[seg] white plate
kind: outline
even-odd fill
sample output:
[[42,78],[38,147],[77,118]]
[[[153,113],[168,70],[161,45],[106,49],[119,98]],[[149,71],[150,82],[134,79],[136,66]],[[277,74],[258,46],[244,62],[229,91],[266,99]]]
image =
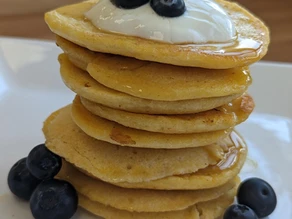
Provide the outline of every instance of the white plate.
[[[57,56],[60,52],[55,43],[5,38],[0,38],[0,157],[0,218],[7,219],[32,219],[27,203],[21,202],[11,195],[7,186],[7,175],[10,168],[18,159],[26,156],[32,147],[45,141],[41,131],[43,121],[51,112],[71,102],[74,95],[62,82],[59,73],[59,65],[57,61]],[[247,162],[241,174],[243,178],[254,176],[260,177],[268,181],[276,191],[278,199],[277,210],[268,218],[273,219],[292,219],[292,177],[291,173],[292,161],[292,104],[290,96],[292,92],[292,65],[262,62],[251,67],[254,84],[250,87],[250,92],[254,98],[257,106],[249,120],[237,128],[245,138],[249,146],[249,153]],[[96,218],[80,210],[74,218]]]

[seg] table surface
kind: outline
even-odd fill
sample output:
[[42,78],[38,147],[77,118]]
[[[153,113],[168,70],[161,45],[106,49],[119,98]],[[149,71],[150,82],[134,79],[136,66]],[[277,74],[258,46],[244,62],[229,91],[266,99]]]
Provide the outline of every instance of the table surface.
[[[56,7],[61,4],[67,4],[78,0],[52,0],[48,1],[44,0],[38,0],[37,2],[30,0],[0,0],[0,36],[12,36],[43,39],[54,39],[54,35],[50,32],[43,19],[43,13],[47,10]],[[292,56],[290,53],[292,49],[292,0],[267,0],[263,1],[257,0],[236,0],[241,4],[247,8],[263,20],[269,26],[271,33],[271,42],[268,54],[263,58],[266,60],[286,62],[292,62]],[[49,1],[50,5],[46,5]],[[18,4],[18,8],[14,6]]]

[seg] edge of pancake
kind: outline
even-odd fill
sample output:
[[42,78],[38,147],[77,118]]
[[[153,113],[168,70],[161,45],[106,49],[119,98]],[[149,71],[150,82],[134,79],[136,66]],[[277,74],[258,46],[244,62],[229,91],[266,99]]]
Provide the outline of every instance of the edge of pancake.
[[47,133],[48,131],[49,124],[59,115],[62,110],[68,107],[72,107],[71,106],[67,106],[69,105],[65,106],[55,111],[49,115],[43,123],[43,127],[42,129],[43,133]]

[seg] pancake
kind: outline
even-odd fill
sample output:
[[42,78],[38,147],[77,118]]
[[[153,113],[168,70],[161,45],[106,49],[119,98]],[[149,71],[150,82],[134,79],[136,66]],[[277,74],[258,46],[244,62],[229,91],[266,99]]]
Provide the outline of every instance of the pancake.
[[[83,71],[71,64],[66,55],[63,54],[59,56],[59,61],[61,65],[61,76],[64,82],[72,91],[85,98],[91,101],[113,108],[137,113],[154,114],[186,114],[200,112],[212,109],[230,102],[242,94],[238,94],[221,97],[207,98],[179,101],[156,101],[139,98],[120,92],[108,88],[95,81],[88,73]],[[80,57],[87,57],[80,53],[76,54],[81,54]]]
[[94,79],[105,86],[118,91],[123,92],[136,97],[147,99],[165,101],[175,101],[202,98],[226,96],[244,92],[251,83],[251,79],[248,67],[237,68],[222,70],[218,70],[177,66],[161,64],[153,62],[137,60],[122,56],[106,55],[99,53],[94,61],[87,66],[87,70]]
[[[266,54],[269,41],[269,32],[264,23],[247,11],[235,3],[222,0],[216,0],[226,11],[230,16],[234,23],[237,31],[237,37],[240,39],[239,44],[225,48],[218,48],[218,45],[212,46],[213,45],[186,44],[182,45],[174,44],[169,44],[130,36],[111,33],[101,31],[93,25],[89,20],[84,18],[84,13],[91,9],[99,0],[91,0],[68,6],[65,6],[56,10],[46,13],[45,20],[52,32],[64,38],[81,46],[97,52],[116,54],[124,56],[133,57],[139,59],[182,66],[199,67],[213,69],[227,69],[236,67],[249,65],[259,60]],[[257,50],[252,50],[243,49],[245,45],[256,45]]]
[[46,144],[48,148],[61,156],[78,167],[106,181],[113,182],[122,182],[124,181],[132,183],[152,180],[176,174],[182,174],[195,172],[210,165],[214,165],[223,159],[224,153],[223,148],[217,145],[212,145],[204,147],[174,150],[156,149],[144,149],[138,148],[122,147],[94,139],[88,136],[75,125],[70,115],[70,105],[53,113],[45,122],[43,130],[46,138]]
[[67,45],[68,43],[57,42],[61,48],[64,47],[64,50],[68,55],[71,61],[83,69],[86,65],[80,63],[87,63],[87,70],[94,79],[105,86],[118,91],[137,97],[147,99],[165,101],[175,101],[202,98],[226,96],[244,92],[251,83],[251,79],[248,67],[236,68],[224,70],[215,70],[199,68],[173,66],[159,63],[139,60],[127,57],[113,55],[109,54],[97,53],[94,54],[90,51],[76,45]]
[[233,188],[239,182],[238,178],[234,179],[220,187],[212,188],[214,189],[198,190],[179,190],[169,191],[157,190],[135,189],[127,189],[115,186],[97,179],[91,178],[79,171],[67,162],[63,162],[62,168],[57,177],[57,178],[65,180],[72,184],[79,194],[81,194],[89,198],[90,200],[122,210],[126,210],[132,212],[159,212],[183,210],[192,205],[203,202],[215,199],[221,196]]
[[160,149],[158,148],[172,149],[198,147],[212,144],[224,138],[231,132],[232,128],[210,132],[197,133],[179,134],[171,134],[151,132],[131,128],[123,126],[115,122],[104,119],[98,116],[93,114],[84,107],[81,102],[79,96],[76,96],[73,102],[72,107],[72,112],[71,112],[73,120],[86,134],[96,139],[123,146],[128,146],[140,148],[153,148]]
[[102,216],[103,218],[110,219],[158,219],[156,218],[163,219],[214,219],[220,217],[225,211],[228,206],[233,203],[236,192],[236,187],[224,195],[214,200],[209,201],[205,202],[199,203],[188,208],[183,210],[166,212],[154,212],[156,213],[144,212],[140,213],[121,210],[108,206],[102,204],[98,202],[95,202],[84,196],[79,194],[79,205],[83,208],[92,213],[98,216]]
[[126,188],[134,188],[138,189],[141,188],[145,189],[166,190],[192,190],[207,189],[216,187],[221,186],[225,184],[232,179],[238,175],[245,162],[247,154],[246,148],[239,151],[232,156],[231,157],[234,163],[230,164],[227,168],[218,168],[218,165],[210,166],[204,169],[202,169],[192,174],[175,175],[147,182],[133,183],[124,182],[112,183],[118,186]]
[[[55,112],[45,121],[43,129],[48,149],[59,155],[87,174],[91,176],[122,187],[135,188],[172,189],[186,189],[190,190],[212,188],[220,186],[235,178],[242,166],[245,160],[247,151],[243,142],[235,143],[237,136],[233,133],[231,138],[226,139],[220,143],[204,147],[171,150],[157,149],[149,149],[122,147],[97,140],[88,136],[78,128],[72,120],[70,114],[70,105]],[[233,162],[229,165],[219,162],[225,158]],[[234,150],[233,145],[242,145],[242,149]],[[219,172],[219,168],[223,168]]]
[[204,112],[194,114],[182,115],[160,115],[140,114],[128,112],[107,107],[97,103],[95,103],[84,98],[80,98],[84,107],[92,113],[105,119],[113,121],[127,127],[153,132],[166,133],[188,133],[207,132],[227,129],[241,123],[247,119],[254,107],[253,99],[249,95],[245,94],[230,103],[218,108]]

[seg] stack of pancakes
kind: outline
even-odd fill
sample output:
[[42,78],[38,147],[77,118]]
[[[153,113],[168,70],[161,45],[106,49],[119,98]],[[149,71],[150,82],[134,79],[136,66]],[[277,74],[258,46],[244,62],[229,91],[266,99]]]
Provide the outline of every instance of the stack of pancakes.
[[[242,138],[234,131],[234,127],[247,119],[254,107],[253,100],[246,92],[251,82],[248,65],[258,60],[266,53],[269,40],[268,31],[262,22],[234,3],[219,1],[231,15],[242,35],[246,35],[255,40],[262,40],[261,48],[256,55],[246,57],[241,55],[225,56],[216,55],[204,53],[200,50],[190,49],[177,50],[178,45],[169,45],[149,40],[103,32],[94,27],[83,15],[87,11],[98,1],[94,0],[64,7],[46,14],[46,21],[53,32],[57,34],[56,43],[65,52],[59,56],[61,77],[66,85],[77,94],[72,104],[56,111],[45,121],[43,130],[46,138],[46,144],[49,149],[64,158],[63,167],[57,177],[68,181],[75,187],[79,194],[79,204],[92,213],[107,218],[122,218],[149,219],[153,218],[211,219],[219,217],[233,201],[239,181],[238,175],[246,159],[247,149]],[[255,24],[250,26],[249,20]],[[233,10],[237,14],[232,16]]]

